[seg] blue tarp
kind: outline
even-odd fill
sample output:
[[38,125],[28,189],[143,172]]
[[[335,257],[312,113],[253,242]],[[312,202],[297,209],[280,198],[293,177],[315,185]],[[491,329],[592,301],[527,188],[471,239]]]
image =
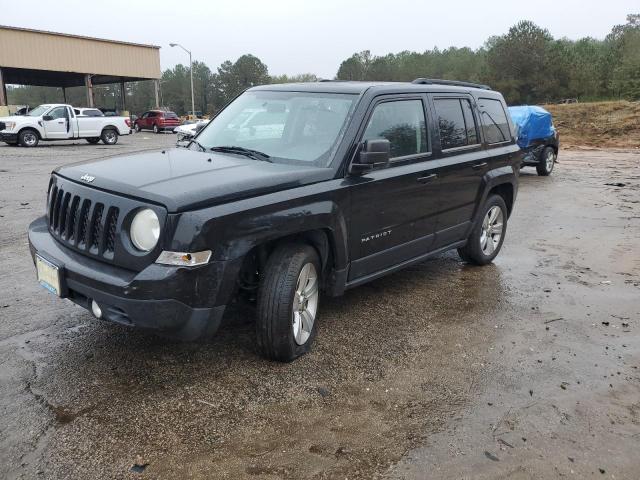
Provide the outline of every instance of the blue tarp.
[[543,108],[538,106],[515,106],[508,108],[510,115],[518,130],[518,145],[523,149],[529,147],[533,141],[546,138],[555,134],[555,130],[553,126],[551,114]]

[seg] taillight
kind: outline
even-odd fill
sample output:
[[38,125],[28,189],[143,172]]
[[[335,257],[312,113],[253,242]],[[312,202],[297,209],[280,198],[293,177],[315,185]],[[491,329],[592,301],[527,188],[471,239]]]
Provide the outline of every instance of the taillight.
[[125,118],[125,122],[126,124],[130,129],[131,125],[131,120],[129,118]]

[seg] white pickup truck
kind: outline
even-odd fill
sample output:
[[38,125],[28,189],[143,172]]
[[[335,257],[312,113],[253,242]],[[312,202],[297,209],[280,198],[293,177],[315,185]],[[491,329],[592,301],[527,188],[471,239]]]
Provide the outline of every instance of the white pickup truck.
[[74,108],[70,105],[60,104],[43,104],[33,109],[23,116],[0,117],[0,140],[10,145],[20,145],[26,147],[36,147],[40,140],[64,140],[85,138],[90,144],[95,144],[102,140],[104,144],[113,145],[117,143],[119,135],[126,135],[131,133],[131,123],[129,117],[104,116],[99,110],[92,108]]

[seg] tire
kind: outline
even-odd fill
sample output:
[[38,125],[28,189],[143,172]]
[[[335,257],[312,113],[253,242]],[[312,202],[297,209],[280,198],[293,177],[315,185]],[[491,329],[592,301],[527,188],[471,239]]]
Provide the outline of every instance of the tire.
[[[485,265],[491,263],[498,254],[503,244],[507,228],[507,210],[506,205],[502,197],[498,195],[491,195],[487,200],[483,206],[479,220],[474,226],[465,246],[458,249],[459,256],[466,262],[477,265]],[[500,224],[500,230],[487,235],[487,225],[491,225],[493,230]]]
[[18,138],[18,142],[21,146],[29,148],[36,147],[39,142],[39,136],[38,132],[32,129],[24,129],[19,133]]
[[[289,362],[308,352],[316,334],[317,328],[320,275],[320,262],[317,252],[313,247],[303,244],[285,244],[276,248],[268,258],[258,291],[256,329],[257,346],[261,354],[268,359],[284,362]],[[302,299],[298,293],[301,281],[307,293]]]
[[555,151],[553,147],[547,146],[543,150],[540,156],[539,162],[536,168],[538,175],[543,176],[549,176],[553,170],[555,163],[556,155]]
[[160,130],[157,124],[154,124],[153,127],[153,131],[155,134],[159,134],[160,132]]
[[139,133],[141,130],[141,128],[139,124],[137,123],[134,124],[134,129],[136,133]]
[[111,128],[105,128],[102,132],[101,137],[100,137],[103,143],[107,145],[115,145],[118,141],[118,135],[117,131]]
[[91,144],[96,144],[102,139],[99,137],[92,137],[90,138],[86,138],[86,141]]

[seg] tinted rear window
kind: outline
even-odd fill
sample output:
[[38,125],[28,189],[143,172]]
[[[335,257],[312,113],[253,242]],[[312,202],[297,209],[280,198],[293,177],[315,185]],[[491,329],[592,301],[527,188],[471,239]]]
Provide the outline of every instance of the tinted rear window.
[[486,143],[498,143],[510,140],[510,131],[508,121],[502,103],[498,100],[484,98],[479,99],[482,114],[483,130]]
[[164,118],[172,119],[176,119],[179,117],[173,112],[165,112],[164,114]]
[[453,148],[462,147],[478,143],[477,129],[475,123],[470,102],[468,99],[448,98],[444,99],[435,99],[435,107],[438,121],[442,150]]

